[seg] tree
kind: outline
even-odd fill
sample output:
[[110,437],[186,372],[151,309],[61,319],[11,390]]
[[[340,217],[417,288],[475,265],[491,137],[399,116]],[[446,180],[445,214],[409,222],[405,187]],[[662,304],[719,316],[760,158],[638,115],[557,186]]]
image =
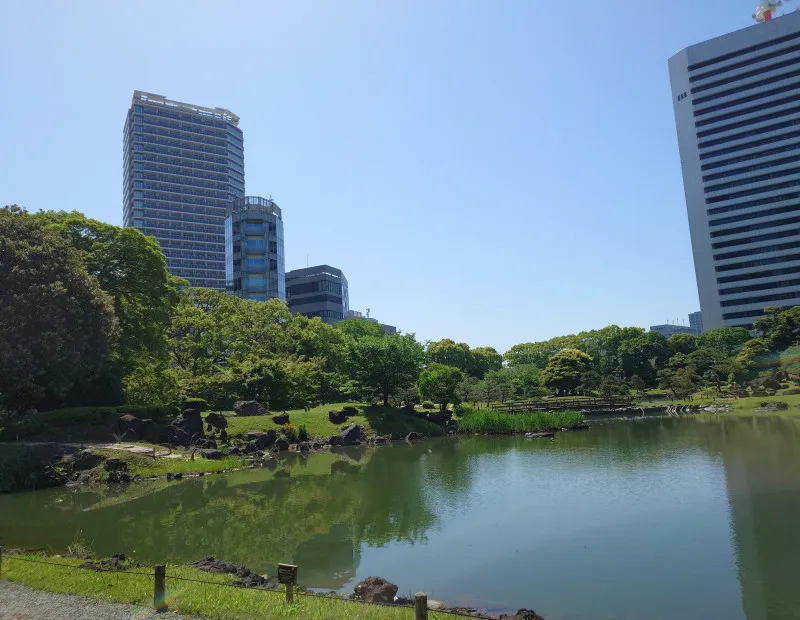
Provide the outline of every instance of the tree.
[[500,402],[504,402],[510,397],[514,390],[513,377],[513,370],[506,368],[489,371],[484,377],[484,382],[489,384]]
[[726,356],[732,356],[737,354],[741,349],[745,343],[752,339],[749,333],[744,327],[724,327],[705,332],[698,337],[697,342],[697,348],[704,348],[715,349],[721,352]]
[[407,387],[417,381],[424,356],[424,350],[412,334],[391,334],[378,337],[374,336],[365,336],[353,344],[351,351],[351,363],[355,373],[355,377],[365,388],[381,395],[385,405],[389,405],[389,398],[396,391]]
[[754,322],[754,327],[767,342],[772,351],[781,351],[795,344],[800,344],[800,306],[796,306],[783,311],[777,308],[765,308],[765,316],[758,319]]
[[582,374],[590,370],[592,366],[592,358],[587,354],[576,349],[566,349],[555,354],[551,357],[541,375],[541,380],[545,386],[563,393],[570,393],[579,385]]
[[641,395],[646,389],[646,384],[642,378],[638,375],[634,375],[629,379],[629,384],[636,393]]
[[96,382],[108,368],[114,350],[117,328],[112,299],[102,291],[96,278],[88,274],[79,254],[41,220],[15,207],[0,208],[0,342],[0,405],[15,414],[32,407],[47,408],[67,405],[70,393]]
[[541,383],[541,370],[531,365],[518,365],[508,371],[515,396],[525,398],[540,396],[545,391]]
[[505,353],[503,357],[511,368],[522,364],[531,365],[540,369],[544,369],[552,356],[563,349],[578,347],[579,341],[577,337],[573,335],[556,337],[544,342],[526,343],[515,345]]
[[626,382],[617,376],[613,375],[609,375],[604,378],[599,388],[600,393],[605,397],[628,394],[629,388]]
[[602,382],[602,377],[596,370],[590,370],[581,374],[579,387],[584,394],[590,394],[599,388]]
[[679,334],[675,334],[667,340],[668,354],[671,357],[678,353],[681,353],[687,355],[693,352],[697,347],[697,337],[692,334],[683,333]]
[[384,335],[383,329],[381,328],[380,324],[363,318],[354,318],[343,319],[335,324],[335,328],[348,336],[354,341],[366,336],[380,337]]
[[668,359],[667,339],[660,333],[653,331],[649,331],[622,342],[619,350],[620,364],[625,377],[637,374],[647,383],[651,385],[655,382],[657,370],[664,367]]
[[457,343],[451,339],[447,338],[442,340],[428,343],[426,352],[428,358],[431,362],[457,368],[464,373],[473,374],[471,371],[473,366],[473,356],[469,346],[465,343]]
[[676,371],[672,369],[665,369],[658,371],[659,386],[663,389],[667,389],[671,391],[675,399],[690,397],[697,389],[698,385],[697,380],[698,378],[690,372],[686,371]]
[[492,347],[479,347],[471,350],[472,358],[472,365],[468,372],[471,375],[479,379],[483,378],[487,372],[501,369],[503,360],[502,356]]
[[426,369],[421,372],[419,379],[419,390],[423,398],[431,400],[439,404],[442,411],[446,411],[448,403],[458,404],[460,402],[458,388],[463,381],[465,376],[461,370],[455,367],[431,362]]

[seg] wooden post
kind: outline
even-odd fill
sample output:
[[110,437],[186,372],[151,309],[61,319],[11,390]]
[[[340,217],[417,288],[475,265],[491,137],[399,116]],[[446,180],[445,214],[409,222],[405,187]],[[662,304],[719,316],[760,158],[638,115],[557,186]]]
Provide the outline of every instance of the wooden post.
[[165,565],[161,564],[154,566],[154,608],[157,610],[166,610],[165,595]]
[[293,588],[294,588],[293,584],[289,583],[290,584],[286,584],[286,602],[288,603],[292,603],[293,601]]
[[427,593],[416,593],[414,597],[415,603],[415,620],[428,620],[428,610]]
[[277,572],[278,576],[278,581],[286,586],[286,603],[293,603],[293,590],[297,580],[297,566],[288,564],[278,564],[278,568]]

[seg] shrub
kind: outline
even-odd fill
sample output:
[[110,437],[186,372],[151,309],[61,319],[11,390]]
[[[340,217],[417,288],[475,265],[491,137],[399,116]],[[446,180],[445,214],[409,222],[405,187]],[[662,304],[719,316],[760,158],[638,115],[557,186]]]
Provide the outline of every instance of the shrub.
[[424,400],[421,405],[423,409],[430,410],[435,409],[435,405],[432,401],[428,400]]
[[188,397],[183,400],[182,406],[183,410],[187,408],[198,409],[201,411],[205,411],[210,410],[209,404],[204,398],[192,397]]
[[305,425],[301,425],[298,432],[297,437],[298,442],[308,441],[309,437],[309,434]]
[[296,443],[298,437],[297,433],[297,429],[290,423],[283,424],[282,431],[285,439],[290,443]]

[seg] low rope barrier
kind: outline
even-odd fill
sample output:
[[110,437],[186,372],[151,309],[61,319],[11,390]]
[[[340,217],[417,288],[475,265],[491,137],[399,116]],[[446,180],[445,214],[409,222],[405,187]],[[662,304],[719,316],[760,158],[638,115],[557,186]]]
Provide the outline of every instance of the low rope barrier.
[[[271,594],[281,594],[281,590],[275,590],[242,584],[203,580],[166,574],[165,565],[156,565],[153,572],[145,572],[112,568],[76,565],[37,559],[19,557],[18,555],[3,554],[3,547],[0,545],[0,579],[2,579],[2,569],[3,561],[14,561],[72,569],[91,571],[95,573],[105,573],[117,575],[128,575],[148,577],[155,580],[154,593],[154,608],[161,610],[166,610],[165,597],[165,580],[170,580],[194,583],[210,586],[217,586],[263,592]],[[287,602],[292,602],[293,595],[323,599],[334,600],[349,603],[356,603],[401,609],[415,610],[415,620],[428,620],[427,594],[417,593],[413,600],[414,606],[397,605],[392,603],[376,602],[353,598],[347,598],[329,594],[305,591],[294,591],[293,584],[287,584],[286,595]],[[445,609],[434,609],[433,613],[474,618],[481,620],[493,620],[490,616],[469,614]]]

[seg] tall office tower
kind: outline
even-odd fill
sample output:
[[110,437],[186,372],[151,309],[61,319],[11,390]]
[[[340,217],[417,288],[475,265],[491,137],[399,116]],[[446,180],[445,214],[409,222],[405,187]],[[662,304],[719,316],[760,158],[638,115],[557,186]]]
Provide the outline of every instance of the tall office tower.
[[699,336],[703,333],[704,329],[701,310],[693,313],[689,313],[688,315],[690,327],[693,329],[695,334]]
[[291,312],[301,314],[310,318],[321,317],[322,321],[329,324],[333,324],[349,316],[349,300],[347,280],[342,271],[328,265],[319,265],[314,267],[292,270],[286,274],[286,284],[288,305]]
[[158,95],[136,91],[125,122],[123,159],[124,175],[124,225],[136,227],[145,234],[155,236],[165,254],[169,273],[189,280],[192,286],[225,290],[225,263],[224,224],[227,208],[233,197],[244,197],[243,135],[238,126],[239,117],[224,109],[203,107],[170,100]]
[[686,48],[668,61],[695,268],[703,322],[705,330],[734,325],[750,326],[767,306],[789,307],[800,303],[800,68],[800,12],[795,12]]
[[232,199],[224,225],[225,235],[226,287],[228,292],[237,296],[260,301],[271,298],[286,299],[283,226],[281,210],[272,199],[250,196]]

